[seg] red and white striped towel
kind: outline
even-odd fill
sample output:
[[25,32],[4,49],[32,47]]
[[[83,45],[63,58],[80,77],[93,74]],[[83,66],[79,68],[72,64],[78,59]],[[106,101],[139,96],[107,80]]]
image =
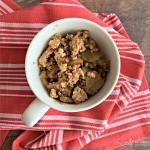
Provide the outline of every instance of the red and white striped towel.
[[[12,1],[10,0],[0,0],[0,83],[0,130],[21,129],[27,130],[14,141],[12,149],[15,150],[31,149],[52,150],[69,150],[67,149],[75,150],[80,149],[84,150],[91,149],[99,149],[106,150],[118,147],[144,138],[148,138],[150,133],[150,119],[150,96],[144,72],[145,63],[144,58],[137,44],[130,40],[117,16],[114,14],[99,13],[93,14],[77,1],[75,0],[43,0],[43,3],[23,10]],[[50,108],[49,110],[35,126],[31,128],[24,125],[21,119],[21,115],[30,103],[34,100],[35,96],[28,85],[25,75],[24,65],[26,52],[29,45],[34,36],[46,25],[56,20],[70,17],[75,17],[88,19],[102,26],[112,37],[117,45],[121,61],[121,70],[119,79],[113,91],[107,99],[99,105],[89,110],[76,113],[71,113],[61,112]],[[3,135],[7,136],[3,130]],[[5,139],[2,137],[1,142]]]

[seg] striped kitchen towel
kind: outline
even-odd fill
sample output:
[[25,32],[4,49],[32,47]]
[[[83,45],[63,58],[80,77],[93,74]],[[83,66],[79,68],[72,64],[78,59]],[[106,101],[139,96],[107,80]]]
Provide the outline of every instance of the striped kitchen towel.
[[[16,5],[12,0],[0,0],[0,83],[0,130],[22,129],[27,130],[14,141],[12,149],[15,150],[32,149],[55,150],[69,150],[67,149],[75,150],[100,149],[105,150],[115,148],[144,138],[148,138],[150,133],[150,122],[149,118],[150,114],[150,96],[144,72],[145,63],[144,58],[137,44],[130,40],[117,16],[114,14],[99,13],[93,14],[76,0],[43,0],[43,3],[23,10]],[[76,17],[90,20],[100,25],[111,35],[117,46],[120,55],[121,63],[121,69],[118,81],[112,93],[108,96],[106,100],[99,105],[89,110],[81,112],[75,113],[60,112],[51,108],[49,110],[34,127],[27,127],[21,120],[21,115],[31,102],[34,100],[35,96],[32,92],[26,80],[24,67],[26,51],[31,41],[38,32],[45,26],[50,23],[59,19],[68,18],[71,17]]]

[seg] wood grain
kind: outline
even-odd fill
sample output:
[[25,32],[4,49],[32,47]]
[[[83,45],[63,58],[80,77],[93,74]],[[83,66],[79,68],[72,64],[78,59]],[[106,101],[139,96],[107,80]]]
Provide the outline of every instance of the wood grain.
[[24,132],[23,130],[13,130],[9,131],[9,132],[6,139],[5,140],[1,148],[1,150],[12,150],[12,146],[13,142],[18,136]]
[[42,0],[12,0],[15,2],[22,8],[24,9],[38,4],[42,2]]
[[[131,40],[137,43],[145,57],[145,73],[148,83],[150,89],[150,0],[98,0],[79,0],[82,4],[90,10],[90,11],[100,13],[115,13],[119,18],[126,30]],[[150,139],[147,139],[129,144],[115,149],[113,150],[150,150]],[[11,150],[12,144],[15,139],[24,131],[22,130],[11,130],[8,135],[1,149],[2,150]],[[27,8],[37,4],[41,3],[42,0],[14,0],[17,4],[23,8]]]
[[17,137],[25,131],[23,130],[13,130],[9,131],[9,132],[7,136],[8,137]]
[[[12,150],[12,146],[13,142],[17,137],[7,137],[4,142],[1,148],[1,150]],[[19,135],[18,134],[18,136],[19,136]]]

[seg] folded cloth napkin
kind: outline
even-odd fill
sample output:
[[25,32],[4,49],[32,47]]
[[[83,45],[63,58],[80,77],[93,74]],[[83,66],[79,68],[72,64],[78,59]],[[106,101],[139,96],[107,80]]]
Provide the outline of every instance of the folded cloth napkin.
[[[12,148],[13,150],[34,149],[39,149],[46,150],[50,149],[67,150],[69,149],[74,150],[100,149],[105,150],[112,149],[118,147],[149,137],[150,131],[149,119],[150,113],[150,96],[144,72],[145,63],[144,58],[137,44],[131,41],[117,16],[114,14],[99,13],[93,14],[77,1],[75,0],[55,0],[51,1],[45,0],[40,4],[23,10],[10,0],[0,0],[0,64],[0,127],[4,135],[5,130],[16,129],[20,129],[27,130],[14,141]],[[50,108],[48,111],[34,127],[27,127],[21,120],[21,115],[31,102],[34,100],[35,96],[28,85],[25,75],[24,65],[25,61],[25,55],[28,47],[31,41],[38,32],[45,26],[50,23],[59,19],[68,18],[71,17],[76,17],[90,20],[96,23],[102,27],[111,35],[117,46],[120,55],[121,63],[121,69],[118,81],[112,93],[99,105],[89,110],[76,113],[61,112]],[[5,139],[1,138],[1,142]]]

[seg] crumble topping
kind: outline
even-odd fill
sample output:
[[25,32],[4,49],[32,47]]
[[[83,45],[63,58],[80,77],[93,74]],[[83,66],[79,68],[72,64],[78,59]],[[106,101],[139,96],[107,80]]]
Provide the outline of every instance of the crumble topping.
[[88,97],[85,91],[82,89],[78,87],[76,87],[73,92],[73,96],[72,97],[74,100],[76,104],[77,104],[86,100],[87,98],[88,100]]
[[58,98],[58,94],[57,96],[56,91],[55,89],[51,89],[50,96],[52,98]]
[[49,45],[52,49],[53,49],[57,48],[60,44],[61,35],[57,33],[58,34],[55,34],[52,38],[52,40],[50,40]]
[[87,74],[88,76],[92,78],[96,78],[97,72],[95,71],[89,71]]

